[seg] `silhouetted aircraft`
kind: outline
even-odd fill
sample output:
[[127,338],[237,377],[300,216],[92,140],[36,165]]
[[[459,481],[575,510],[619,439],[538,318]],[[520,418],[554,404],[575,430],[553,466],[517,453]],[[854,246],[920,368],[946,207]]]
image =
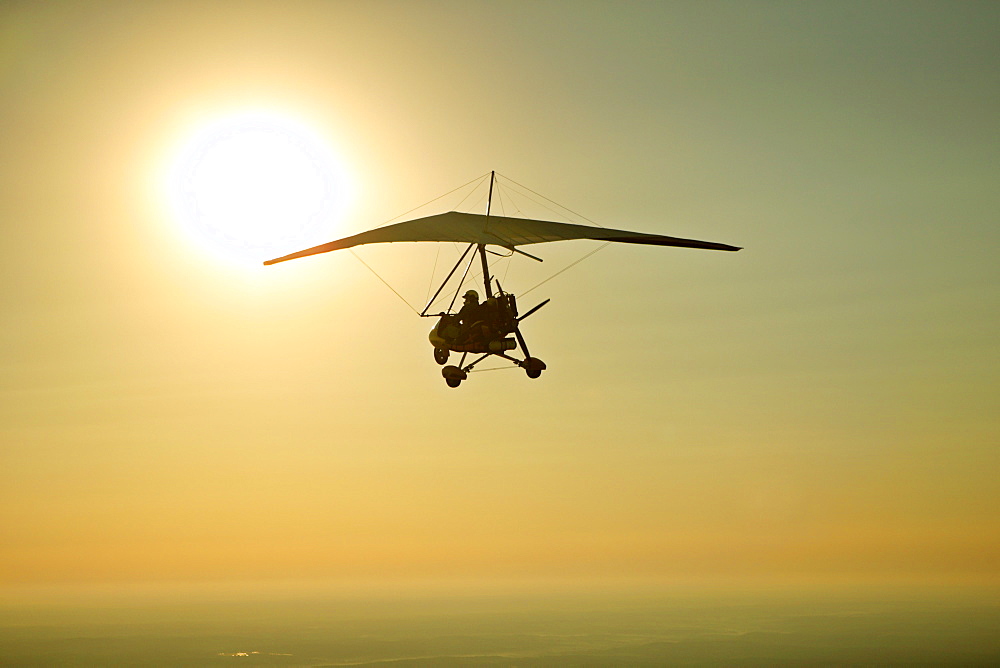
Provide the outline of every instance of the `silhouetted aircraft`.
[[[429,335],[436,363],[446,365],[452,352],[462,354],[459,364],[444,366],[441,373],[450,387],[458,387],[476,365],[491,356],[504,359],[524,369],[529,378],[538,378],[547,366],[542,360],[531,355],[520,329],[520,323],[548,303],[548,298],[519,316],[515,295],[504,291],[497,280],[490,275],[487,259],[487,246],[495,246],[542,261],[518,248],[526,245],[566,240],[587,239],[614,242],[731,251],[739,251],[739,247],[717,243],[566,223],[490,215],[495,174],[491,172],[490,191],[485,215],[453,211],[385,226],[266,261],[266,265],[365,244],[403,242],[460,242],[468,246],[421,313],[420,317],[438,317],[439,321]],[[471,290],[466,293],[465,305],[457,314],[450,311],[428,314],[427,311],[468,257],[467,273],[477,253],[481,261],[486,300],[478,304],[478,294]],[[521,360],[510,353],[519,347],[524,356]],[[469,353],[481,355],[466,365]]]

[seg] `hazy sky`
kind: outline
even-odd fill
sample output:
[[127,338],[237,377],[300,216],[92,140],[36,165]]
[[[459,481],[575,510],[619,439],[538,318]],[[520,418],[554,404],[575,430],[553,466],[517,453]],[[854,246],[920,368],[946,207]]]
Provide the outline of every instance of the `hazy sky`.
[[[665,581],[748,577],[780,581],[996,582],[1000,569],[998,352],[1000,211],[1000,7],[990,2],[15,3],[0,6],[0,250],[4,281],[0,285],[0,584],[328,579],[343,582],[456,577],[482,580],[555,577]],[[553,301],[523,326],[533,352],[550,366],[538,381],[516,370],[475,374],[456,391],[445,386],[426,339],[429,328],[346,251],[269,267],[230,258],[192,231],[171,196],[171,172],[204,130],[251,113],[292,120],[339,186],[312,237],[316,243],[365,230],[493,169],[601,225],[743,245],[739,254],[615,244],[533,292],[521,305]],[[398,244],[358,252],[417,304],[424,299],[436,255]],[[518,293],[594,248],[590,241],[534,248],[547,262],[511,261],[505,286]],[[292,192],[309,180],[275,166]]]

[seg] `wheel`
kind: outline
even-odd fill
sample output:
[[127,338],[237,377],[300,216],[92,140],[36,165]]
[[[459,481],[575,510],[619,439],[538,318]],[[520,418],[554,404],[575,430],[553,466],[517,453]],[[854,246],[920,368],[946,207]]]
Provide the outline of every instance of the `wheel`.
[[459,386],[463,380],[467,379],[467,374],[457,366],[450,365],[444,367],[442,370],[442,375],[445,379],[448,386],[454,388]]
[[434,358],[436,362],[440,365],[444,365],[448,360],[450,355],[450,351],[448,349],[435,347],[434,350]]
[[524,360],[523,367],[528,377],[533,379],[538,378],[546,367],[545,363],[541,359],[530,357]]

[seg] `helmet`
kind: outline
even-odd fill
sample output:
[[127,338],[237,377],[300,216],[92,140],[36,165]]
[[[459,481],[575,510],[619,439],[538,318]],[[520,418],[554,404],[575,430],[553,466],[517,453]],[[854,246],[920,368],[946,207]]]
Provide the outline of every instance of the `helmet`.
[[474,290],[469,289],[464,295],[463,298],[466,299],[473,299],[478,302],[479,298],[479,294]]

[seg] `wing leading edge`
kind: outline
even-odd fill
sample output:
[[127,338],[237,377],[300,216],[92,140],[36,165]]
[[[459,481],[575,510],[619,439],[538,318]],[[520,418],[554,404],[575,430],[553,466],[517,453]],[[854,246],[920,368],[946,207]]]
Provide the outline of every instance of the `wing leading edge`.
[[732,251],[739,251],[739,247],[719,243],[557,222],[458,212],[454,211],[385,226],[265,261],[266,265],[365,244],[404,242],[459,242],[501,246],[511,249],[516,246],[565,240],[588,239],[615,242]]

